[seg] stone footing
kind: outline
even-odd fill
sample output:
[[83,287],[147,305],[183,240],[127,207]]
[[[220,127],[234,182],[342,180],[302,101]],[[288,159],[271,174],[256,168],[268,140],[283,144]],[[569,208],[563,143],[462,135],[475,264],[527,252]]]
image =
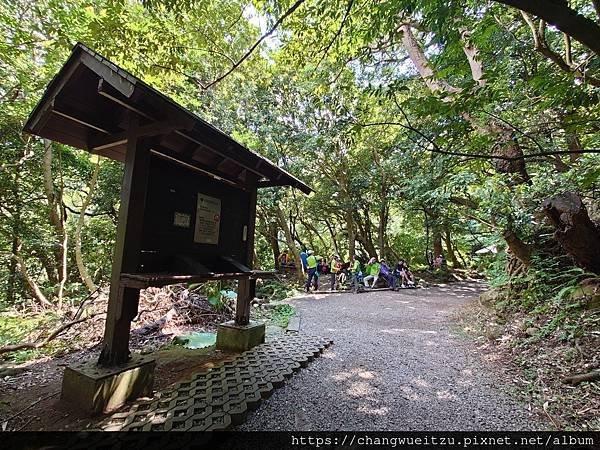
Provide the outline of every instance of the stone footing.
[[256,346],[265,342],[265,324],[260,322],[252,321],[247,325],[236,325],[234,321],[230,321],[220,324],[218,327],[217,333],[216,348],[223,351],[242,352],[246,351]]
[[112,411],[122,406],[125,402],[139,397],[152,395],[154,379],[154,371],[156,363],[152,357],[135,355],[129,362],[123,365],[114,367],[104,367],[98,366],[95,360],[79,363],[66,367],[63,377],[61,396],[61,401],[65,401],[91,414],[98,414]]

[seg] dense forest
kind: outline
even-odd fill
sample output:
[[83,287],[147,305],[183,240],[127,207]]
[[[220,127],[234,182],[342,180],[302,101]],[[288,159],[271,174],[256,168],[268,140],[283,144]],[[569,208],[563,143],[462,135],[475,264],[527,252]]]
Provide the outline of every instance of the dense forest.
[[408,260],[414,268],[425,270],[431,265],[431,255],[444,254],[450,270],[477,270],[496,288],[495,307],[504,313],[523,312],[539,319],[533,332],[541,339],[556,332],[560,340],[579,345],[597,343],[600,318],[592,309],[593,289],[576,296],[583,286],[595,286],[600,269],[600,182],[600,7],[597,1],[439,1],[301,0],[291,1],[93,0],[3,0],[0,4],[0,140],[0,307],[8,312],[46,311],[61,315],[108,281],[118,213],[122,164],[22,133],[24,122],[75,43],[81,42],[123,67],[247,146],[303,180],[315,190],[309,197],[290,189],[263,188],[259,197],[255,267],[273,269],[279,254],[288,248],[300,268],[299,251],[304,246],[322,254]]

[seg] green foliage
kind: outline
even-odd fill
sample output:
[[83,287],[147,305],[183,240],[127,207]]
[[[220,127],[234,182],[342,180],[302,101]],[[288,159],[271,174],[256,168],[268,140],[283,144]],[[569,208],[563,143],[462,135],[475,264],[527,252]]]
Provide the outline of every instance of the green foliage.
[[503,312],[529,311],[533,317],[538,316],[548,317],[534,338],[535,340],[544,338],[555,332],[559,331],[559,338],[563,340],[573,340],[581,335],[586,324],[582,320],[582,309],[584,305],[579,301],[573,300],[572,294],[578,290],[582,280],[596,276],[593,274],[573,265],[564,257],[535,256],[532,261],[532,267],[524,274],[509,278],[497,270],[497,276],[493,279],[496,286],[507,286],[509,294],[508,300],[497,304],[496,307]]
[[[36,338],[41,332],[46,332],[56,327],[60,323],[61,317],[51,313],[21,316],[10,315],[6,313],[0,313],[0,347],[11,345],[19,344],[23,342],[30,342]],[[2,358],[12,362],[19,363],[34,359],[44,355],[56,355],[65,350],[67,344],[59,340],[51,342],[48,346],[38,349],[26,349],[2,355]]]
[[257,283],[256,292],[256,297],[270,301],[279,301],[294,296],[298,291],[289,283],[283,282],[276,279],[268,279]]
[[[600,103],[596,87],[590,83],[600,70],[599,58],[577,42],[571,42],[572,66],[587,71],[583,77],[563,69],[534,49],[531,30],[516,11],[494,2],[416,1],[375,2],[367,7],[344,0],[311,0],[305,2],[229,76],[207,90],[207,85],[233,66],[290,5],[277,0],[255,2],[182,0],[127,2],[77,0],[73,2],[16,0],[0,2],[0,188],[0,308],[32,309],[39,305],[32,288],[19,271],[13,253],[23,259],[25,271],[53,305],[58,303],[61,233],[50,220],[51,208],[44,187],[45,174],[65,208],[68,265],[64,303],[73,304],[87,293],[74,260],[74,233],[80,213],[86,214],[81,238],[83,261],[95,284],[108,282],[118,212],[122,164],[103,159],[95,192],[87,211],[80,211],[96,164],[89,154],[54,143],[49,175],[44,169],[44,143],[20,132],[26,118],[75,42],[80,40],[312,186],[315,192],[307,197],[294,190],[264,189],[259,190],[255,266],[272,269],[282,249],[306,246],[323,255],[385,256],[389,262],[402,256],[414,265],[427,265],[426,254],[443,238],[442,251],[456,250],[458,264],[487,269],[493,285],[512,285],[516,298],[505,307],[540,308],[546,301],[567,312],[574,280],[585,276],[574,267],[539,259],[525,275],[515,277],[505,272],[505,254],[476,256],[475,251],[494,244],[504,250],[503,232],[510,231],[539,254],[545,254],[553,230],[541,214],[540,203],[558,192],[573,190],[585,198],[592,218],[598,218],[600,158],[597,154],[526,157],[527,182],[501,168],[490,156],[515,145],[527,155],[600,146]],[[433,75],[424,81],[409,56],[400,23],[408,23]],[[201,289],[216,309],[231,301],[230,286],[208,282]],[[273,300],[293,295],[292,290],[273,280],[258,286],[258,295]],[[543,36],[559,56],[565,54],[563,35],[548,27]],[[464,50],[468,47],[477,50],[477,60],[482,63],[483,79],[477,80]],[[593,10],[579,1],[571,4],[586,15]],[[433,80],[451,88],[432,88]]]
[[226,287],[227,284],[220,281],[213,281],[209,282],[195,284],[191,284],[188,286],[191,291],[197,290],[202,295],[206,296],[209,303],[216,311],[223,311],[228,305],[232,305],[235,301],[237,297],[237,293],[234,291]]
[[270,319],[271,323],[275,325],[283,328],[287,327],[289,320],[295,313],[295,308],[288,304],[281,304],[277,305],[272,309]]

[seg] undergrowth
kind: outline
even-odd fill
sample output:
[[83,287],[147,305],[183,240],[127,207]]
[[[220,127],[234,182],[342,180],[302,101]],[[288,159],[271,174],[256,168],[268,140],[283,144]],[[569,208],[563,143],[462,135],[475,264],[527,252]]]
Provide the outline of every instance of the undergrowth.
[[509,278],[505,274],[505,258],[501,256],[487,271],[492,290],[488,298],[464,310],[459,317],[462,331],[478,341],[478,348],[487,353],[490,360],[501,361],[513,391],[525,402],[537,407],[540,414],[548,419],[554,428],[570,430],[600,430],[600,382],[585,382],[573,387],[564,383],[566,377],[600,369],[600,292],[598,276],[575,266],[566,258],[554,257],[534,257],[530,268],[520,275]]
[[297,294],[298,292],[293,283],[288,283],[275,279],[271,279],[267,280],[262,280],[257,283],[256,292],[256,297],[269,302],[274,301],[280,301],[293,296]]

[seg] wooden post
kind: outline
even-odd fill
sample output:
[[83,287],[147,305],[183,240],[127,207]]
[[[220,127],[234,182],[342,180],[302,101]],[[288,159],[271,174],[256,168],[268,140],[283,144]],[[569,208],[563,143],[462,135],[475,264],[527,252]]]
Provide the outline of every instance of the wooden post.
[[137,314],[140,289],[124,288],[120,286],[120,278],[122,273],[135,273],[139,271],[140,255],[142,242],[144,213],[150,160],[150,141],[137,138],[137,120],[134,119],[129,129],[124,178],[122,184],[118,226],[113,259],[111,281],[105,330],[103,348],[99,358],[98,364],[105,366],[112,366],[126,363],[130,357],[129,342],[131,321]]
[[[256,280],[252,278],[239,280],[235,321],[236,325],[248,325],[250,318],[251,303],[255,296],[256,286]],[[246,267],[253,268],[255,223],[256,215],[257,187],[254,183],[250,188],[249,211],[249,221],[246,235],[247,239],[246,260]]]

